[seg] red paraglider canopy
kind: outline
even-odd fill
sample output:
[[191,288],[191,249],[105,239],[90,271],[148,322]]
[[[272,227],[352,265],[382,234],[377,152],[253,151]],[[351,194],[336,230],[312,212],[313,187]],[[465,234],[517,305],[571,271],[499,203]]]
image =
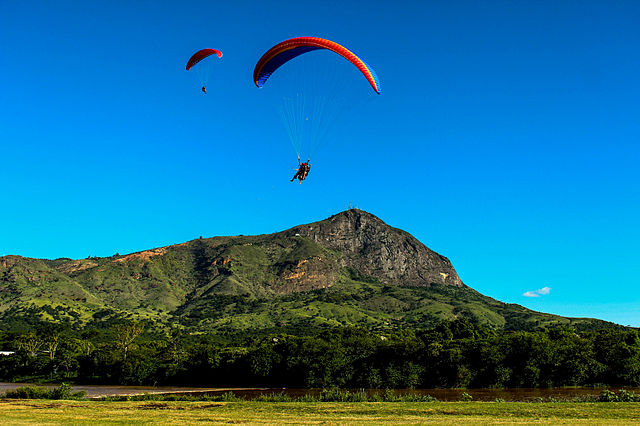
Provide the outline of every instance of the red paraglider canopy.
[[316,37],[298,37],[286,40],[274,46],[263,55],[256,64],[254,71],[254,82],[258,88],[262,87],[271,75],[274,72],[285,63],[302,54],[319,49],[326,49],[334,52],[340,55],[349,61],[358,68],[368,81],[376,93],[381,94],[380,84],[377,76],[373,69],[355,54],[339,44],[332,41]]
[[187,71],[203,59],[214,54],[221,58],[223,54],[219,51],[214,49],[206,48],[208,49],[203,49],[199,51],[192,55],[188,62],[186,66]]

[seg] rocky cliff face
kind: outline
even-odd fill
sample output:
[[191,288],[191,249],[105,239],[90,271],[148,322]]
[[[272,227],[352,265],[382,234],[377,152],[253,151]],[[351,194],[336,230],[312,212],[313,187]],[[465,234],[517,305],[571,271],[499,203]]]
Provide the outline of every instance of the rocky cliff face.
[[460,287],[464,286],[450,262],[447,258],[431,250],[415,238],[406,232],[389,226],[372,214],[356,209],[352,209],[340,213],[320,222],[297,226],[281,233],[289,238],[298,235],[308,237],[321,246],[341,253],[340,262],[341,266],[348,266],[358,270],[362,273],[376,278],[391,285],[428,286],[435,283]]

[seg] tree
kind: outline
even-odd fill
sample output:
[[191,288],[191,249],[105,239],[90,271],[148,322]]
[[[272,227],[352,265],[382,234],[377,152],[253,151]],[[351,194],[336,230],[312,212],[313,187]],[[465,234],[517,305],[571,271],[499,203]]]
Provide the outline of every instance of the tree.
[[30,356],[35,357],[38,351],[43,344],[44,343],[40,337],[33,332],[29,332],[18,336],[15,342],[17,349],[26,351]]
[[116,339],[116,345],[122,352],[123,361],[126,361],[129,350],[138,336],[144,332],[144,326],[140,323],[136,321],[127,321],[114,326],[114,330]]
[[41,336],[43,342],[48,351],[50,361],[54,361],[57,349],[60,343],[62,331],[62,326],[58,324],[54,323],[43,323],[38,329],[38,335]]

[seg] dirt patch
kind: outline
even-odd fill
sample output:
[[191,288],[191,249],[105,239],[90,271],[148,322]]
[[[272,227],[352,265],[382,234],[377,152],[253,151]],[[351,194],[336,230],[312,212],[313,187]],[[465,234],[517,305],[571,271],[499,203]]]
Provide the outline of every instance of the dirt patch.
[[146,261],[155,256],[164,255],[168,248],[175,247],[183,246],[188,244],[188,242],[183,243],[162,247],[150,250],[143,251],[127,255],[113,261],[115,263],[123,262],[127,262],[135,260],[139,260]]
[[90,260],[82,259],[68,262],[61,265],[56,268],[59,271],[66,273],[71,273],[80,271],[92,268],[99,265],[95,262]]
[[127,262],[135,260],[139,260],[146,261],[150,259],[151,257],[165,254],[167,247],[159,248],[140,252],[131,254],[115,260],[112,262],[116,263],[123,262]]
[[170,409],[170,408],[169,404],[165,403],[150,403],[152,404],[148,404],[140,406],[139,408],[143,410],[155,410]]
[[225,405],[226,404],[219,403],[217,404],[211,404],[201,405],[193,408],[196,409],[208,409],[212,408],[221,407]]
[[[84,405],[75,404],[61,403],[52,402],[50,403],[39,404],[33,403],[22,404],[31,408],[40,409],[47,409],[70,408],[84,408]],[[18,400],[13,400],[14,403]],[[24,401],[23,399],[19,401]]]

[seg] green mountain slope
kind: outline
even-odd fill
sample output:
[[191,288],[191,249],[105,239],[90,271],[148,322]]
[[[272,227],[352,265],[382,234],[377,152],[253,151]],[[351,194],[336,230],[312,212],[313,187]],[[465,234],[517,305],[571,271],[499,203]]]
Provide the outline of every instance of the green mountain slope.
[[0,257],[0,328],[8,329],[20,323],[20,317],[37,313],[42,319],[84,322],[105,316],[105,312],[137,315],[163,323],[180,323],[194,330],[265,330],[285,327],[302,332],[325,327],[352,325],[375,329],[415,327],[428,327],[441,320],[465,317],[492,328],[525,329],[571,323],[583,327],[606,327],[615,325],[592,319],[571,319],[535,312],[517,305],[508,305],[482,295],[463,284],[448,259],[430,250],[406,232],[390,227],[373,215],[359,210],[348,210],[320,222],[299,226],[274,234],[200,239],[122,256],[103,258],[42,260],[11,256]]

